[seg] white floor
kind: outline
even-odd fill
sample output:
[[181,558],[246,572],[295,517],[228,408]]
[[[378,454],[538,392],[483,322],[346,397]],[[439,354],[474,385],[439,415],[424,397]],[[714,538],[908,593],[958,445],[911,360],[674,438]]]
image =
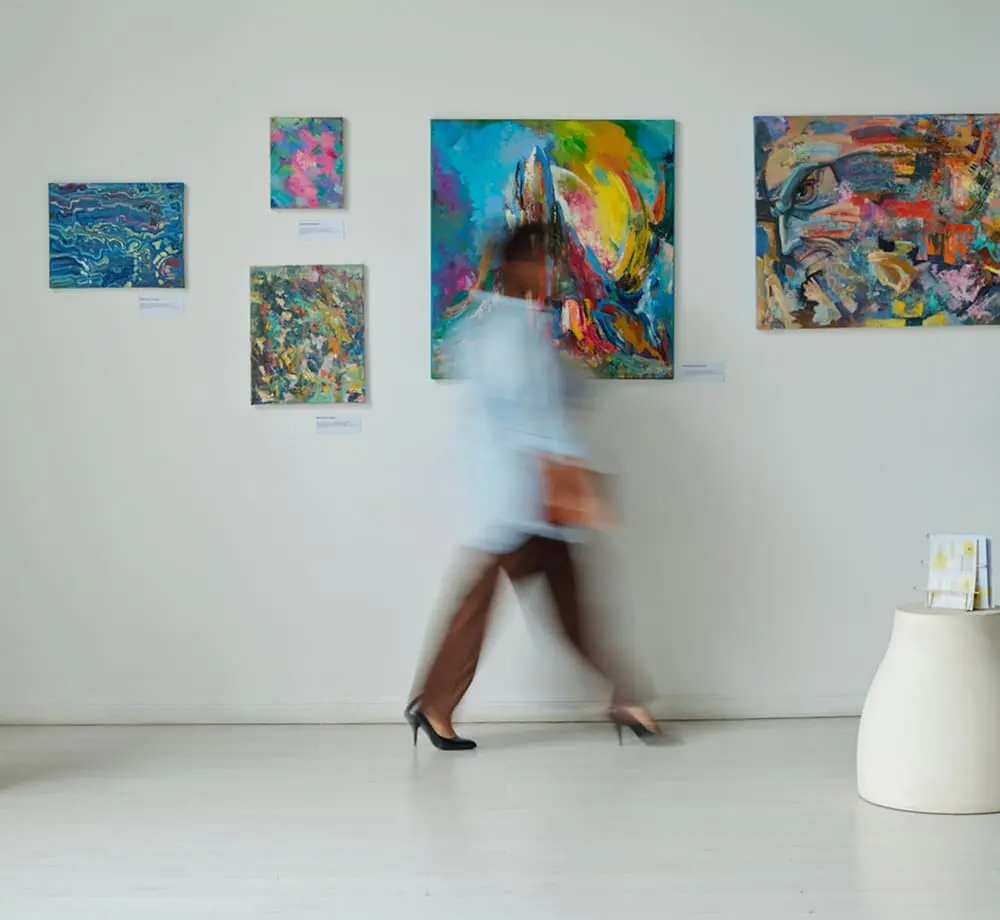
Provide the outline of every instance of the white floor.
[[678,745],[650,750],[634,742],[619,749],[609,726],[490,726],[475,731],[483,747],[473,755],[441,755],[423,744],[414,753],[404,727],[0,729],[0,917],[4,920],[187,920],[191,918],[348,918],[352,920],[482,918],[665,918],[940,920],[995,920],[1000,914],[1000,817],[938,818],[886,812],[857,801],[853,784],[854,721],[824,721],[680,725]]

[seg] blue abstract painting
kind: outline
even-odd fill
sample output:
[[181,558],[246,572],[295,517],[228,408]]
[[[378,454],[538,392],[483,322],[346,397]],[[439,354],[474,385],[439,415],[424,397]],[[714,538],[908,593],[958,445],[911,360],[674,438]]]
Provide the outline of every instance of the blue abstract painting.
[[184,183],[51,183],[49,192],[50,288],[184,288]]

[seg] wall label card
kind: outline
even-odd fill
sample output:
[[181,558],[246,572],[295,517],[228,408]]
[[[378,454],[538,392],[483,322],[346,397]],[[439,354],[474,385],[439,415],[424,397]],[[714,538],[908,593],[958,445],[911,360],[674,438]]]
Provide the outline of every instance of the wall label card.
[[684,382],[701,383],[726,383],[726,365],[722,362],[690,361],[679,361],[677,367],[679,380]]
[[298,233],[300,239],[317,239],[343,241],[346,237],[346,231],[343,219],[339,218],[303,218],[298,220]]
[[138,298],[138,306],[141,314],[178,314],[184,311],[184,297],[181,293],[174,294],[141,294]]
[[359,434],[362,429],[362,422],[361,417],[341,415],[325,415],[316,417],[316,435],[348,434]]

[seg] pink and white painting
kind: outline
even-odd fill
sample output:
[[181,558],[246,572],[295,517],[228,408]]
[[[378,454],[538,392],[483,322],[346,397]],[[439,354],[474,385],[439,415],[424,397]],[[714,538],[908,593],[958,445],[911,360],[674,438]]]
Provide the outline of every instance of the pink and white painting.
[[342,208],[344,203],[343,118],[297,117],[276,117],[271,119],[271,209],[297,209]]

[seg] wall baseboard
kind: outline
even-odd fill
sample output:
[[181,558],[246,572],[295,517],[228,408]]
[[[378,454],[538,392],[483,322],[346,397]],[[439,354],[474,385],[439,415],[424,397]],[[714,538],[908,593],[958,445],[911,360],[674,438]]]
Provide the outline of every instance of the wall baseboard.
[[[401,722],[402,715],[400,703],[317,703],[277,704],[28,704],[0,703],[0,725],[114,725],[307,724],[388,724]],[[823,697],[734,697],[698,695],[667,697],[651,707],[658,718],[675,721],[844,717],[858,716],[865,698],[860,694]],[[472,703],[459,714],[465,723],[509,723],[590,721],[603,719],[603,706],[599,703],[564,701],[484,702]]]

